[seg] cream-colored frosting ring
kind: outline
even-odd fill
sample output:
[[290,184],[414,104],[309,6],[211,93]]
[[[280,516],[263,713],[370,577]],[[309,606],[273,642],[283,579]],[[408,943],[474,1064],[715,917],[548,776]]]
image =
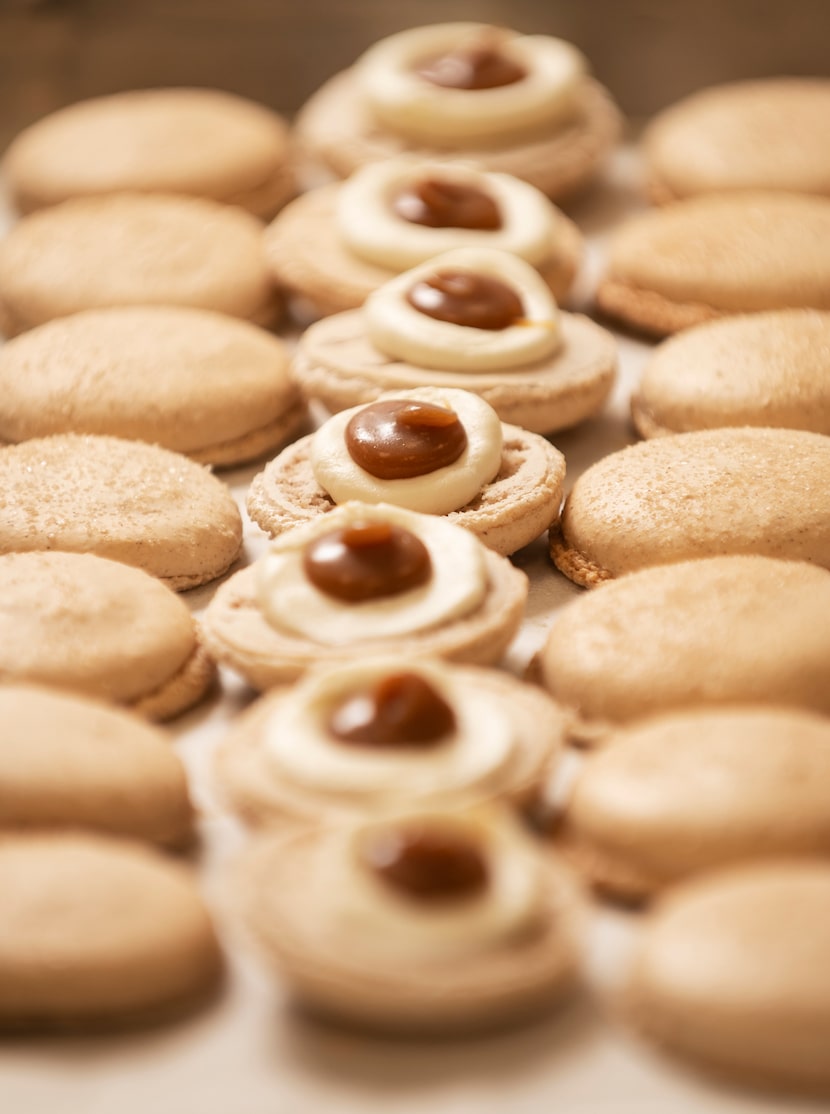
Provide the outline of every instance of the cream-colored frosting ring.
[[467,445],[459,457],[452,463],[425,474],[402,479],[381,479],[371,474],[354,461],[346,444],[345,433],[350,420],[367,407],[361,405],[338,413],[325,422],[313,436],[310,453],[314,479],[336,504],[356,499],[368,503],[386,502],[422,513],[443,515],[464,507],[498,474],[502,460],[503,437],[502,424],[492,407],[478,396],[462,390],[429,387],[391,394],[388,398],[420,400],[444,407],[457,415],[467,435]]
[[[508,251],[539,267],[549,259],[556,226],[556,211],[547,197],[533,186],[509,175],[489,172],[461,163],[428,161],[403,156],[364,166],[342,184],[337,196],[336,221],[341,239],[355,255],[396,273],[419,264],[440,253],[462,247],[485,247]],[[501,229],[489,230],[449,227],[429,227],[406,220],[393,210],[392,201],[404,188],[432,179],[477,189],[488,195],[497,205],[502,223]]]
[[[382,125],[411,139],[435,144],[449,142],[458,146],[470,146],[483,141],[499,141],[514,133],[547,126],[553,128],[574,112],[578,89],[587,69],[584,56],[573,45],[551,36],[524,36],[480,23],[446,23],[407,30],[377,42],[357,62],[356,73],[370,110]],[[525,70],[525,77],[509,85],[481,90],[452,89],[438,86],[418,76],[414,68],[429,59],[466,46],[477,46],[485,42],[502,50]]]
[[[410,656],[390,663],[388,658],[349,663],[308,677],[292,689],[264,727],[264,748],[269,762],[285,780],[307,790],[370,802],[375,809],[399,807],[401,800],[437,801],[468,790],[483,792],[503,779],[517,745],[514,728],[502,702],[435,665]],[[328,721],[335,708],[352,694],[364,692],[387,676],[404,672],[418,675],[453,708],[457,725],[443,740],[427,747],[374,747],[340,742],[328,731]]]
[[[524,261],[506,252],[482,249],[460,249],[441,255],[392,279],[370,295],[364,306],[364,317],[367,333],[374,346],[387,355],[425,368],[469,372],[507,369],[528,364],[552,354],[561,344],[558,310],[548,287],[537,271]],[[438,320],[419,311],[407,301],[406,294],[418,282],[444,270],[467,271],[504,281],[518,294],[525,309],[526,322],[497,330],[479,329]]]
[[[410,635],[430,630],[470,614],[478,607],[488,590],[483,545],[470,532],[439,517],[419,514],[386,504],[370,505],[352,501],[336,508],[323,518],[291,530],[273,542],[271,550],[256,565],[258,597],[264,616],[277,630],[304,637],[324,646],[352,645],[361,641]],[[424,585],[384,598],[355,603],[343,602],[318,590],[307,578],[303,569],[303,554],[307,545],[324,534],[358,522],[389,522],[415,534],[426,546],[432,563],[431,577]]]

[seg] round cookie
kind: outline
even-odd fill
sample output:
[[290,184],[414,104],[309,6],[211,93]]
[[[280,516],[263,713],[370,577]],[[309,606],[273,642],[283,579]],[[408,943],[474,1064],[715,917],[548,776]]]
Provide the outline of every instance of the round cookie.
[[830,309],[830,265],[824,246],[830,238],[830,199],[755,191],[740,194],[703,196],[686,200],[630,219],[610,240],[606,270],[597,290],[597,304],[606,313],[628,325],[662,336],[723,315],[791,308]]
[[[433,472],[408,478],[417,484],[418,508],[429,513],[445,513],[449,520],[472,531],[487,547],[506,556],[535,540],[559,515],[565,472],[565,458],[545,439],[516,427],[502,425],[501,462],[494,476],[469,500],[447,512],[432,510],[431,497],[441,497],[455,474],[466,477],[475,465],[471,455],[481,456],[486,449],[478,443],[475,409],[468,422],[460,421],[467,431],[467,450],[451,464]],[[325,470],[344,484],[354,478],[359,486],[347,497],[373,501],[397,502],[395,495],[409,481],[386,483],[377,480],[351,459],[342,427],[365,409],[358,407],[334,416],[320,431],[289,446],[254,479],[248,492],[247,507],[250,518],[271,536],[328,512],[337,502],[317,477],[316,453],[319,449]],[[477,397],[461,392],[426,388],[390,395],[383,398],[426,402],[451,409],[467,399],[483,405]],[[328,443],[319,440],[336,423],[337,460]],[[489,431],[481,430],[482,440]]]
[[0,836],[0,1028],[16,1030],[67,1028],[141,1024],[168,1019],[194,1007],[214,988],[221,970],[221,957],[215,934],[189,870],[158,853],[135,843],[95,835],[63,834]]
[[597,462],[576,481],[565,503],[560,523],[551,530],[551,555],[559,570],[577,583],[589,587],[640,568],[700,557],[741,553],[810,561],[830,568],[830,439],[820,434],[797,430],[754,428],[727,428],[668,436],[630,446]]
[[733,863],[782,856],[830,856],[830,718],[799,710],[744,706],[719,709],[690,709],[655,717],[609,733],[606,747],[586,762],[570,792],[562,828],[558,829],[570,857],[599,889],[628,899],[645,897],[687,876]]
[[88,699],[36,686],[8,684],[0,687],[0,830],[13,833],[33,829],[79,828],[140,839],[175,848],[186,846],[193,839],[193,816],[184,769],[165,734],[133,716]]
[[151,719],[165,720],[190,707],[203,696],[214,678],[215,669],[202,644],[201,632],[184,603],[158,580],[137,569],[90,554],[29,552],[0,555],[0,680],[4,682],[36,682],[123,705]]
[[[413,139],[394,126],[394,118],[402,119],[394,107],[386,110],[382,121],[367,100],[367,54],[352,67],[332,77],[311,97],[297,117],[296,134],[301,147],[341,177],[347,177],[361,165],[408,153],[424,158],[461,157],[492,171],[510,174],[529,182],[555,200],[578,192],[596,176],[622,130],[620,114],[608,92],[586,74],[571,73],[560,104],[554,95],[550,119],[530,125],[521,122],[493,137],[486,134],[494,119],[491,94],[504,92],[499,89],[478,90],[480,109],[466,110],[466,127],[457,131],[454,140],[440,134],[447,129],[447,100],[458,100],[457,91],[422,83],[420,92],[435,98],[427,138]],[[481,37],[485,47],[528,50],[553,44],[575,54],[567,44],[541,36],[523,37],[507,30],[467,23],[413,29],[381,42],[373,48],[410,50],[405,35],[419,44],[425,32],[430,38],[423,47],[417,46],[420,56],[436,56],[455,47],[463,51]],[[557,67],[542,63],[536,72],[555,76]],[[442,39],[440,47],[431,41],[436,31]],[[462,100],[469,101],[470,93],[462,89]],[[524,57],[531,70],[537,68]]]
[[[459,1034],[508,1025],[547,1010],[573,988],[578,964],[577,938],[583,916],[580,895],[569,874],[549,855],[544,855],[508,818],[488,812],[461,814],[440,811],[299,832],[256,840],[241,863],[235,886],[243,918],[269,964],[275,967],[295,998],[309,1009],[347,1024],[384,1032]],[[459,844],[483,864],[484,885],[459,901],[448,886],[430,895],[428,858],[420,878],[426,896],[404,893],[383,882],[360,857],[361,844],[368,849],[375,838],[378,857],[408,831],[447,842],[453,852]]]
[[[503,672],[398,656],[394,661],[374,659],[317,669],[288,691],[276,690],[256,703],[237,720],[216,755],[216,775],[234,810],[254,826],[341,822],[408,808],[465,807],[500,798],[521,805],[532,800],[560,753],[562,722],[557,706],[544,693]],[[331,730],[331,716],[351,714],[350,730],[373,730],[373,743],[339,739]],[[437,696],[451,715],[439,723],[445,734],[433,736],[425,726],[438,718],[422,692],[432,699]],[[366,724],[365,703],[369,699],[375,716]],[[388,732],[385,744],[379,741],[383,724]]]
[[207,198],[244,208],[262,217],[274,214],[296,191],[287,128],[281,117],[263,106],[218,89],[166,88],[130,91],[79,102],[44,117],[20,133],[5,152],[1,167],[14,205],[23,213],[78,197],[125,192],[181,194]]
[[[360,307],[372,292],[395,275],[413,264],[404,260],[395,268],[362,257],[350,247],[341,228],[342,217],[337,210],[344,186],[335,183],[312,190],[293,201],[265,231],[265,251],[274,278],[279,285],[301,299],[303,307],[319,317]],[[582,253],[582,238],[575,224],[550,204],[545,216],[550,226],[545,255],[532,261],[548,284],[557,302],[564,299],[576,276]],[[479,232],[472,237],[469,229],[441,228],[445,243],[430,254],[478,243],[483,246],[499,232]],[[417,227],[400,218],[402,229],[397,231],[398,237]],[[394,250],[396,229],[393,224],[389,229],[390,255]],[[435,164],[428,164],[432,181],[441,176]],[[448,164],[444,175],[452,182],[453,164]],[[429,228],[423,232],[434,234],[436,230]],[[371,212],[364,215],[371,220]]]
[[145,569],[177,591],[191,588],[221,576],[237,558],[242,542],[241,515],[228,489],[203,466],[156,446],[116,438],[66,434],[30,441],[0,449],[0,489],[3,493],[0,553],[53,549],[93,553]]
[[830,196],[830,80],[779,78],[711,87],[695,93],[658,114],[642,137],[650,195],[658,205],[696,195],[737,190],[771,189]]
[[[261,690],[299,678],[310,666],[351,660],[356,653],[382,657],[409,654],[472,664],[492,664],[498,661],[512,640],[522,620],[528,589],[525,574],[485,547],[465,529],[439,518],[380,504],[343,503],[318,520],[294,528],[278,537],[267,555],[222,584],[206,610],[203,621],[206,643],[215,659],[234,668],[253,687]],[[390,525],[412,536],[425,547],[429,561],[426,581],[409,588],[397,586],[380,598],[371,594],[360,600],[346,601],[314,585],[305,569],[315,544],[326,541],[319,553],[341,554],[345,548],[361,570],[362,564],[354,550],[366,545],[369,563],[377,552],[377,567],[391,575],[392,559],[387,553],[394,541],[384,536]],[[358,536],[347,545],[341,536],[354,531]]]
[[56,318],[89,309],[141,305],[180,305],[213,310],[269,326],[279,317],[280,305],[262,256],[260,221],[241,209],[202,199],[162,195],[123,194],[72,200],[22,218],[0,244],[0,330],[9,337]]
[[830,1072],[826,1052],[830,1039],[830,864],[791,859],[734,868],[687,883],[669,894],[646,919],[627,980],[626,994],[629,1016],[639,1030],[664,1050],[678,1055],[697,1067],[752,1084],[826,1093],[830,1090]]
[[229,467],[272,451],[307,424],[307,409],[288,373],[288,355],[280,339],[239,319],[187,307],[141,307],[89,310],[41,325],[0,347],[0,391],[4,400],[0,421],[0,441],[11,443],[55,434],[74,433],[109,435],[154,443],[185,454],[202,463]]
[[642,437],[728,426],[767,426],[809,430],[830,435],[830,313],[795,309],[726,318],[698,326],[660,344],[646,365],[631,402],[632,419]]
[[830,606],[830,572],[811,564],[756,556],[723,556],[654,567],[631,573],[571,602],[556,618],[538,659],[544,685],[572,716],[571,739],[586,744],[601,741],[612,727],[655,712],[690,706],[744,703],[800,707],[830,714],[830,626],[822,620]]

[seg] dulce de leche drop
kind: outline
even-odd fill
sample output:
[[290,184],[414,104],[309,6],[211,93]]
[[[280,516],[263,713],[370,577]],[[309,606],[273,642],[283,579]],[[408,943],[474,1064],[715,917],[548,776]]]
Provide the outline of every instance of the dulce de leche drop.
[[328,722],[329,732],[340,741],[373,746],[431,746],[443,741],[455,727],[456,717],[451,707],[427,680],[416,673],[404,672],[382,677],[370,690],[349,696],[335,708]]
[[443,88],[466,90],[480,90],[507,86],[522,80],[526,75],[525,69],[504,53],[490,45],[481,44],[451,51],[422,62],[414,71],[423,79]]
[[372,832],[364,841],[361,849],[364,862],[384,882],[403,896],[425,903],[442,903],[475,897],[485,889],[488,881],[488,867],[482,852],[473,840],[449,826],[426,823],[409,823]]
[[307,547],[303,559],[304,570],[310,582],[321,591],[342,601],[363,602],[401,593],[426,583],[431,575],[431,561],[426,545],[410,531],[387,522],[357,523],[322,535]]
[[401,479],[425,475],[455,462],[467,446],[467,436],[463,425],[455,412],[447,407],[427,402],[397,399],[380,401],[368,405],[351,418],[345,430],[346,445],[351,458],[367,472],[380,479]]
[[526,317],[521,299],[511,287],[497,279],[468,271],[443,270],[416,282],[407,294],[407,300],[416,310],[435,319],[457,325],[495,331],[507,328]]
[[435,178],[427,178],[409,185],[394,198],[392,206],[395,213],[408,222],[432,228],[460,228],[483,231],[495,231],[501,229],[503,222],[498,204],[488,193],[472,185]]

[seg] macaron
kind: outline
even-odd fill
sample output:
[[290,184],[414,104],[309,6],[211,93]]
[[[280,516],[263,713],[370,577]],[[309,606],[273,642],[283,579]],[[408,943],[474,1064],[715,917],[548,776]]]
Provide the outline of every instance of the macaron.
[[608,733],[605,747],[585,763],[571,789],[561,827],[557,829],[571,859],[601,891],[630,899],[645,898],[684,878],[731,864],[789,855],[820,856],[830,860],[830,718],[802,710],[741,706],[718,708],[691,708],[648,718]]
[[756,556],[721,556],[654,567],[630,573],[570,602],[557,616],[538,658],[544,686],[572,716],[571,739],[586,745],[604,740],[610,729],[651,713],[693,706],[751,703],[797,707],[830,714],[830,625],[824,619],[830,606],[830,572],[813,564]]
[[222,575],[236,559],[242,543],[242,518],[228,488],[201,465],[157,446],[110,437],[62,434],[0,448],[0,488],[3,492],[3,512],[0,521],[0,553],[40,550],[61,550],[96,554],[147,570],[177,591],[192,588]]
[[296,120],[296,136],[303,149],[343,178],[362,165],[404,153],[426,157],[461,157],[486,168],[525,179],[555,200],[573,194],[595,179],[619,135],[622,119],[609,93],[588,74],[587,60],[572,45],[550,36],[524,36],[505,28],[470,22],[437,24],[410,29],[378,41],[348,69],[329,79],[307,102]]
[[54,552],[29,552],[0,555],[0,679],[4,682],[34,682],[119,704],[154,720],[167,719],[192,706],[207,692],[216,672],[204,648],[199,628],[182,600],[157,579],[139,569],[90,554]]
[[610,238],[606,269],[596,292],[599,308],[624,324],[660,336],[724,315],[792,308],[830,309],[830,263],[825,247],[830,239],[830,198],[782,193],[753,191],[744,193],[695,197],[631,218]]
[[643,147],[650,195],[659,204],[695,195],[740,190],[766,189],[830,196],[830,81],[817,78],[774,78],[710,87],[697,92],[659,113],[644,132]]
[[686,330],[659,345],[649,359],[630,402],[634,425],[643,437],[731,426],[766,426],[808,430],[830,435],[830,313],[808,310],[793,309],[724,318]]
[[200,1004],[216,986],[222,965],[218,942],[190,871],[154,850],[132,842],[92,834],[58,833],[0,836],[0,1028],[13,1030],[109,1028],[166,1021]]
[[84,829],[139,839],[174,848],[184,847],[193,839],[193,816],[184,768],[172,748],[171,739],[160,730],[126,712],[87,698],[37,686],[6,683],[0,689],[0,832],[13,833],[36,829]]
[[286,121],[266,107],[218,89],[162,88],[128,91],[71,104],[33,123],[14,139],[2,159],[2,169],[13,203],[23,213],[75,198],[127,192],[180,194],[206,198],[245,208],[259,216],[270,216],[296,191]]
[[567,498],[560,521],[551,531],[551,556],[561,572],[586,588],[643,567],[725,554],[753,554],[809,561],[830,568],[830,439],[823,435],[799,430],[755,428],[725,428],[666,436],[630,446],[600,460],[579,477]]
[[646,918],[627,979],[625,998],[630,1019],[645,1037],[695,1067],[755,1086],[827,1094],[830,1090],[830,1068],[826,1054],[830,1039],[830,864],[800,859],[783,859],[739,867],[698,878],[670,892]]
[[0,389],[4,402],[0,416],[0,440],[10,443],[56,434],[75,433],[106,435],[155,443],[212,466],[230,466],[270,453],[306,426],[307,409],[288,373],[288,352],[278,338],[241,320],[206,310],[181,307],[142,306],[89,310],[51,321],[13,339],[0,349]]
[[56,318],[87,309],[142,305],[180,305],[217,311],[267,326],[276,323],[281,307],[261,253],[261,222],[242,209],[198,198],[132,193],[70,200],[20,219],[0,245],[0,330],[9,337]]

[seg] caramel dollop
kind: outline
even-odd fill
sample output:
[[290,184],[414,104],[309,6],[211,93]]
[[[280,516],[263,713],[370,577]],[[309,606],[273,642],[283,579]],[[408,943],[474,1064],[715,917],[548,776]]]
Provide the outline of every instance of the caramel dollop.
[[501,87],[516,83],[526,77],[526,70],[513,59],[494,47],[486,45],[478,45],[454,50],[426,60],[416,67],[415,72],[426,81],[444,88],[467,90],[479,90]]
[[303,558],[304,572],[313,585],[326,594],[345,602],[361,602],[395,595],[425,584],[431,576],[431,560],[425,544],[410,531],[387,522],[358,523],[324,534],[307,546]]
[[417,282],[408,292],[407,300],[417,310],[433,318],[453,324],[494,331],[504,329],[525,318],[523,302],[512,288],[498,279],[468,271],[446,271],[438,272]]
[[425,475],[453,463],[461,456],[467,445],[466,431],[457,414],[449,408],[428,402],[398,399],[381,401],[367,405],[350,419],[345,430],[345,440],[348,451],[354,462],[373,476],[383,480],[409,478]]
[[404,672],[384,676],[369,691],[353,694],[335,708],[328,722],[329,732],[339,741],[379,747],[417,746],[430,747],[440,743],[455,728],[456,718],[452,708],[426,679],[416,673]]
[[474,898],[486,888],[489,876],[487,863],[480,849],[473,840],[447,825],[410,823],[378,830],[365,840],[362,849],[364,861],[382,881],[404,896],[426,903],[442,903]]
[[500,209],[494,198],[484,191],[468,184],[433,178],[427,178],[407,186],[392,200],[392,207],[395,213],[408,222],[433,228],[459,228],[484,231],[495,231],[501,229],[503,225]]

